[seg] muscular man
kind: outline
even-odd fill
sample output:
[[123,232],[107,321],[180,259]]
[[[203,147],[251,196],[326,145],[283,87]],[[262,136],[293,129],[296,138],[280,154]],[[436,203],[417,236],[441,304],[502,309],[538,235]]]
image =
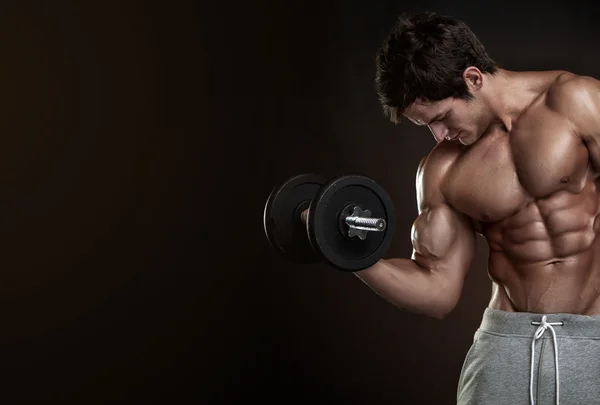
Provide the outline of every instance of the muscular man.
[[464,23],[449,17],[427,13],[400,18],[377,55],[376,87],[386,115],[395,123],[405,118],[420,126],[427,126],[438,143],[420,163],[417,173],[418,216],[412,230],[413,253],[412,258],[383,260],[357,275],[374,291],[400,308],[441,319],[456,306],[475,251],[475,232],[481,234],[489,244],[488,272],[493,284],[491,300],[463,365],[457,393],[458,404],[559,404],[600,404],[600,238],[599,204],[600,134],[600,81],[564,71],[513,72],[499,67],[488,55],[479,40]]

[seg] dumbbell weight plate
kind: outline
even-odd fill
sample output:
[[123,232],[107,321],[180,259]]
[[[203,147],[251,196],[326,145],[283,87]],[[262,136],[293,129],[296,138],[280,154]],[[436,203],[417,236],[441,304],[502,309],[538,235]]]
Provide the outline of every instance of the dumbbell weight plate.
[[[323,260],[333,267],[343,271],[357,271],[365,269],[373,265],[384,256],[390,246],[395,229],[396,216],[392,200],[382,187],[372,180],[362,175],[345,175],[330,180],[320,188],[310,205],[308,220],[308,236],[313,249],[321,255]],[[363,210],[370,210],[372,218],[382,218],[386,220],[387,226],[383,232],[369,232],[365,240],[361,240],[357,237],[350,238],[343,230],[343,217],[348,211],[342,212],[350,205],[357,205]]]
[[267,200],[264,211],[263,220],[264,229],[270,244],[290,261],[301,264],[307,264],[321,262],[321,257],[313,249],[308,239],[307,230],[300,217],[302,211],[309,208],[310,202],[317,193],[320,187],[326,182],[328,178],[315,174],[302,174],[291,178],[274,188]]

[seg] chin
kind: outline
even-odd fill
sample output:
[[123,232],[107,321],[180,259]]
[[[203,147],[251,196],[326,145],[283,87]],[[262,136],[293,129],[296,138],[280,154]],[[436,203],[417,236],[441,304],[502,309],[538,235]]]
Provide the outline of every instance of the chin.
[[470,145],[475,142],[476,139],[474,139],[469,135],[471,134],[466,134],[458,137],[458,141],[463,145],[468,146],[466,145]]

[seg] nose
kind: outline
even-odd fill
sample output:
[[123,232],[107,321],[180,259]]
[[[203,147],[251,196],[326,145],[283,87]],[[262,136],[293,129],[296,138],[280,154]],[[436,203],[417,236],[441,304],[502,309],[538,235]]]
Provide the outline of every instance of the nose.
[[429,128],[437,142],[441,142],[447,136],[449,132],[448,128],[444,125],[440,123],[434,123],[430,125],[429,124]]

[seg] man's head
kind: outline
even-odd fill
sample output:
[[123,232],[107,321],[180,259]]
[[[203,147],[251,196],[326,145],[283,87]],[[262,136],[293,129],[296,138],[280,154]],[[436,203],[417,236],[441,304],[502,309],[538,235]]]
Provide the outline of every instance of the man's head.
[[453,18],[432,13],[422,13],[409,17],[400,17],[377,55],[376,85],[378,94],[386,115],[395,123],[399,122],[403,116],[420,125],[428,125],[437,140],[454,137],[464,144],[470,144],[476,141],[489,126],[493,117],[487,106],[487,101],[482,92],[486,75],[494,75],[498,70],[497,65],[487,54],[482,44],[466,24]]

